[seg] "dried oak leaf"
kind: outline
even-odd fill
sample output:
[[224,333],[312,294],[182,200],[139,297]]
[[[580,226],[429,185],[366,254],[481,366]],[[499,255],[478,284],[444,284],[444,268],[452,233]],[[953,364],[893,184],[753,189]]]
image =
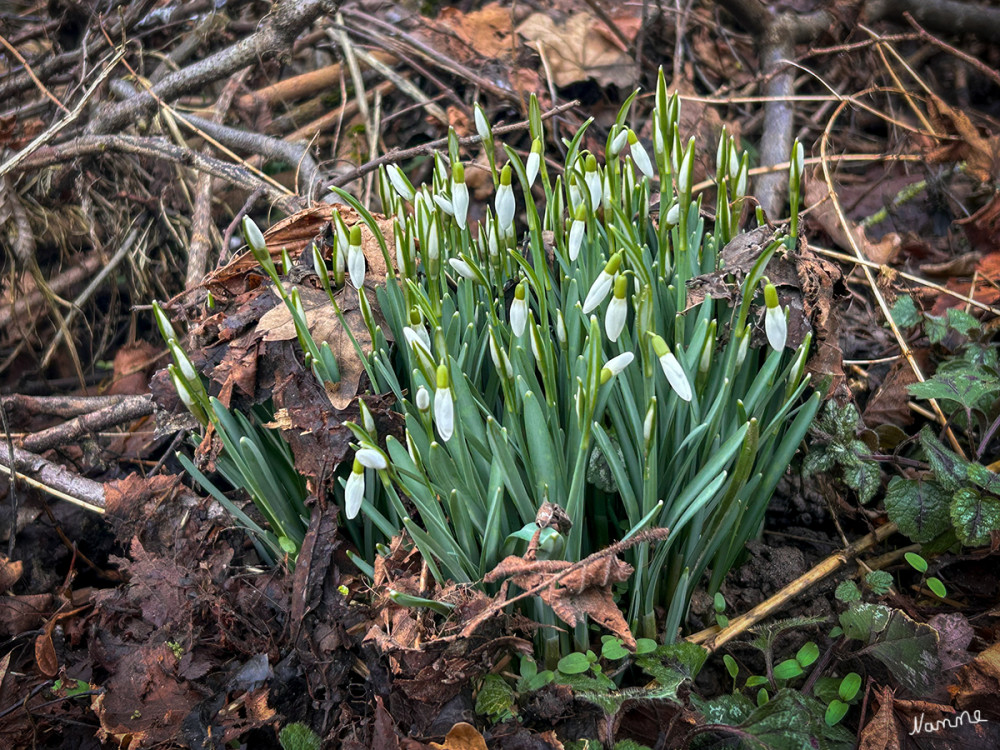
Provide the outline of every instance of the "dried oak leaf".
[[[840,221],[831,201],[827,200],[829,194],[825,181],[819,178],[805,179],[804,204],[810,207],[809,222],[823,230],[839,248],[849,253],[853,253],[851,240]],[[892,261],[903,243],[898,233],[890,232],[877,241],[869,239],[862,225],[849,221],[847,229],[864,256],[870,261],[883,265]]]
[[941,131],[952,131],[957,133],[958,138],[945,143],[929,152],[926,157],[930,163],[942,163],[965,162],[966,172],[983,183],[993,183],[1000,174],[1000,135],[982,136],[978,129],[964,112],[951,107],[932,92],[927,102],[928,112],[934,125]]
[[430,746],[436,750],[487,750],[487,745],[483,736],[471,725],[464,722],[456,723],[448,733],[443,744],[432,742]]
[[603,86],[630,88],[635,85],[637,71],[634,60],[617,44],[605,25],[587,13],[581,12],[572,15],[562,23],[557,23],[546,13],[534,13],[518,26],[517,32],[523,37],[545,57],[554,82],[560,88],[592,78]]
[[446,7],[441,10],[436,21],[436,25],[450,31],[464,43],[463,48],[456,56],[461,61],[467,61],[480,57],[495,59],[509,57],[513,51],[511,40],[511,9],[500,6],[498,2],[490,2],[478,10],[465,13],[453,7]]
[[587,562],[567,572],[575,563],[560,560],[531,561],[510,555],[485,577],[487,583],[509,578],[512,583],[524,590],[545,586],[537,593],[560,619],[572,627],[582,618],[588,616],[621,638],[627,647],[634,649],[635,641],[623,616],[613,598],[612,585],[628,580],[634,569],[613,555],[597,553]]

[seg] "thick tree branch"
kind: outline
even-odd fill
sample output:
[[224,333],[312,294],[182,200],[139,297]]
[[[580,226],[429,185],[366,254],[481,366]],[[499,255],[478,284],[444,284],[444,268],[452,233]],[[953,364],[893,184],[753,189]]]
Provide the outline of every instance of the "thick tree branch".
[[923,26],[954,35],[971,34],[985,41],[1000,42],[1000,9],[994,4],[979,5],[972,2],[959,2],[955,0],[871,0],[865,5],[864,16],[868,23],[888,18],[901,21],[904,13],[908,13]]

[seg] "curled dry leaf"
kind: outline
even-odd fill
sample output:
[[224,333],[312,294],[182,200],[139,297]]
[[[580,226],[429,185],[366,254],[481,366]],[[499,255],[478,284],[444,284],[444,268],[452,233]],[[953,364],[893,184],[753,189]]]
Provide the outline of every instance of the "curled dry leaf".
[[635,85],[637,69],[634,61],[612,38],[606,27],[591,15],[581,12],[570,16],[565,22],[557,24],[547,13],[534,13],[518,26],[517,30],[547,61],[554,83],[560,88],[592,78],[602,85],[629,88]]
[[437,750],[487,750],[487,744],[482,735],[471,725],[464,722],[459,722],[448,733],[443,744],[433,742],[429,745]]

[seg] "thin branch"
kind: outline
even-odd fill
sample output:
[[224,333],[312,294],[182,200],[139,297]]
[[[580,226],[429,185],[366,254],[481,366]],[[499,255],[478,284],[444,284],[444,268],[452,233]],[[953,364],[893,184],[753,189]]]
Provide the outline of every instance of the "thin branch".
[[150,395],[128,397],[93,412],[76,417],[62,424],[31,434],[22,441],[23,448],[34,453],[41,453],[52,448],[72,442],[89,433],[98,432],[151,415],[155,408]]

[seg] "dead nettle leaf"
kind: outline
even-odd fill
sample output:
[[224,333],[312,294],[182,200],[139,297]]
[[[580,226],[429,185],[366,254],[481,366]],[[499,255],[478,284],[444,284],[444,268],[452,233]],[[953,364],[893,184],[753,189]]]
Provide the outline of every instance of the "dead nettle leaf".
[[510,57],[514,50],[511,39],[512,29],[510,8],[502,7],[496,2],[490,2],[478,10],[464,13],[456,8],[448,7],[441,10],[435,24],[448,30],[465,43],[459,59],[469,60],[479,56],[493,59]]
[[[809,223],[822,229],[838,247],[848,253],[854,254],[848,235],[838,218],[832,202],[827,199],[829,194],[826,184],[820,176],[814,175],[809,179],[805,179],[804,206],[810,206]],[[903,242],[897,233],[888,233],[877,241],[869,239],[864,228],[859,224],[848,220],[848,230],[865,257],[869,260],[880,265],[889,264],[895,257]]]
[[[357,394],[359,382],[365,370],[352,341],[345,331],[338,316],[325,291],[306,287],[299,287],[299,293],[310,332],[318,346],[324,341],[328,343],[338,363],[341,378],[338,384],[328,386],[328,395],[331,403],[338,410],[344,409]],[[345,321],[365,355],[370,354],[372,344],[370,334],[362,316],[356,290],[347,284],[335,293]],[[261,317],[257,329],[262,334],[265,342],[294,340],[297,336],[292,317],[285,303],[279,303]],[[374,294],[366,288],[365,292],[374,311],[376,303]]]
[[927,103],[928,110],[932,123],[939,131],[957,133],[957,138],[930,150],[927,154],[928,161],[932,163],[944,163],[965,162],[966,173],[983,183],[993,183],[1000,174],[1000,135],[983,136],[965,113],[950,106],[935,94],[931,93]]
[[484,737],[471,725],[464,722],[459,722],[448,733],[443,744],[431,742],[431,747],[437,750],[489,750]]
[[565,22],[557,24],[547,13],[534,13],[518,26],[517,32],[529,42],[546,60],[554,82],[559,88],[594,78],[601,86],[615,86],[626,89],[633,87],[637,80],[637,69],[634,60],[626,53],[605,25],[586,12],[572,14]]

